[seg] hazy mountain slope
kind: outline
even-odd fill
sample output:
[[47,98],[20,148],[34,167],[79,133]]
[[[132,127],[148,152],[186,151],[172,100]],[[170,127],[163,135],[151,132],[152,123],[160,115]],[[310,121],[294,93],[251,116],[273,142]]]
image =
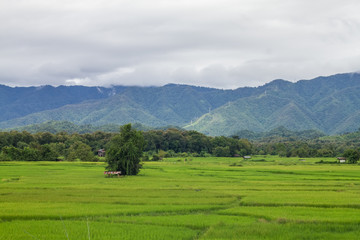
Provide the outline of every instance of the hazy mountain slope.
[[280,126],[284,126],[292,130],[316,129],[329,134],[339,133],[358,129],[360,124],[360,74],[339,74],[327,77],[319,77],[312,80],[302,80],[294,83],[283,80],[275,80],[262,86],[253,88],[248,87],[231,90],[225,90],[184,85],[169,84],[162,87],[131,87],[117,86],[106,88],[76,86],[13,88],[0,85],[0,109],[2,113],[0,120],[0,128],[8,128],[43,122],[51,120],[64,121],[69,121],[80,124],[91,124],[95,125],[132,123],[136,122],[149,126],[161,126],[170,125],[185,126],[189,129],[194,129],[212,135],[230,135],[244,129],[255,131],[267,131]]
[[331,134],[335,134],[348,132],[352,132],[358,130],[360,127],[360,111],[356,111],[356,112],[346,118],[342,119],[341,123],[335,126],[333,127],[335,128],[330,128],[329,131]]
[[0,116],[0,121],[3,121],[25,116],[32,113],[57,108],[69,104],[74,104],[82,102],[86,100],[107,98],[111,91],[110,89],[93,87],[75,86],[64,86],[54,87],[50,86],[36,87],[19,87],[13,88],[1,85],[0,86],[0,112],[2,113]]
[[360,122],[358,117],[357,117],[360,110],[360,86],[355,87],[351,87],[344,89],[335,92],[329,96],[322,99],[315,105],[311,108],[316,113],[318,118],[322,120],[322,123],[324,131],[332,134],[345,132],[346,131],[354,131],[360,127]]
[[0,122],[0,128],[8,128],[42,122],[51,120],[62,121],[66,120],[81,124],[88,123],[99,125],[107,124],[111,123],[122,124],[129,122],[139,122],[151,126],[180,125],[184,125],[192,120],[201,116],[208,111],[236,98],[241,97],[243,92],[249,95],[249,89],[242,89],[237,91],[231,90],[224,90],[181,85],[170,84],[163,87],[115,87],[111,89],[101,89],[102,92],[106,92],[108,98],[81,102],[77,104],[71,104],[50,110],[37,112],[22,117]]
[[254,131],[268,131],[279,126],[282,126],[304,130],[316,125],[311,119],[306,112],[288,99],[265,94],[258,97],[243,98],[228,104],[217,109],[212,112],[207,114],[192,124],[186,126],[186,129],[191,129],[203,132],[212,135],[230,135],[242,129],[246,129]]
[[353,131],[359,128],[360,124],[360,117],[358,116],[360,109],[360,74],[339,74],[328,77],[321,77],[308,81],[301,81],[293,83],[282,80],[276,80],[261,87],[257,88],[257,95],[240,99],[225,106],[222,106],[202,117],[193,123],[185,127],[189,129],[199,130],[212,135],[220,135],[218,134],[230,135],[240,130],[245,129],[253,131],[268,131],[279,126],[284,126],[290,129],[295,130],[316,129],[324,132],[330,134],[340,133],[346,131]]
[[[197,121],[185,127],[185,129],[191,129],[195,130],[211,135],[230,135],[233,133],[232,129],[253,129],[256,131],[263,131],[263,125],[253,115],[246,112],[241,111],[242,109],[237,105],[233,104],[229,104],[225,106],[215,110],[212,112],[204,115]],[[237,120],[241,119],[241,121]]]
[[70,120],[75,123],[80,124],[85,124],[102,125],[110,123],[123,124],[130,122],[142,122],[145,120],[153,126],[163,126],[167,123],[154,117],[145,110],[137,103],[122,95],[115,95],[114,97],[96,101],[88,101],[78,104],[67,105],[60,108],[34,113],[27,116],[0,123],[0,128],[10,128],[14,126],[23,126],[36,123],[40,123],[51,120],[60,121]]
[[228,102],[253,93],[253,89],[242,89],[238,91],[234,90],[224,90],[184,85],[169,84],[162,87],[143,88],[139,87],[135,89],[131,88],[122,93],[142,106],[154,115],[155,117],[174,125],[183,125],[194,119],[198,118],[210,110],[218,107]]
[[[61,132],[66,132],[71,134],[74,133],[81,133],[79,134],[88,133],[92,133],[97,131],[108,132],[119,133],[120,125],[115,124],[111,124],[96,126],[89,124],[75,124],[71,122],[67,121],[48,121],[38,124],[33,124],[25,126],[9,129],[6,130],[11,131],[13,130],[18,131],[26,131],[32,133],[45,132],[49,132],[55,134]],[[131,126],[137,130],[146,131],[155,129],[157,128],[153,128],[136,123]]]
[[315,122],[312,114],[308,110],[301,107],[292,101],[287,104],[287,105],[283,107],[278,109],[268,117],[266,124],[266,130],[270,130],[278,127],[283,126],[289,129],[303,130],[314,129],[320,129],[320,126]]

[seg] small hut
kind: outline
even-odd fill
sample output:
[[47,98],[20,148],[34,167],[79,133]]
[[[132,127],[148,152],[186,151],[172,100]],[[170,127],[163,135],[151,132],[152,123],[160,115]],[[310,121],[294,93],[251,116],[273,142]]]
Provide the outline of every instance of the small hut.
[[99,149],[98,152],[98,156],[101,157],[105,157],[105,150],[103,149]]
[[337,157],[337,158],[339,161],[339,163],[346,163],[346,158],[344,157]]

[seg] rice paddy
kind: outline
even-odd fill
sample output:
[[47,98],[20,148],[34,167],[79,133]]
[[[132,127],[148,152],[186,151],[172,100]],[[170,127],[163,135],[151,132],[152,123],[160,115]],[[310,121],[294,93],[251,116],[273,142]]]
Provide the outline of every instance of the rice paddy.
[[332,161],[334,159],[311,159],[285,158],[260,156],[249,160],[244,160],[237,158],[201,158],[183,159],[175,158],[157,162],[146,162],[138,176],[106,178],[103,174],[105,163],[55,162],[0,162],[0,240],[47,239],[97,240],[118,239],[316,239],[360,239],[360,165],[336,164],[315,164],[321,160]]

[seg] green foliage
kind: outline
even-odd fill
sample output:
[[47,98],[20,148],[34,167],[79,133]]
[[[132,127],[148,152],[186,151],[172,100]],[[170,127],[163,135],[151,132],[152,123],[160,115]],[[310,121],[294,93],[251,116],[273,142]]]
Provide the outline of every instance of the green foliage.
[[159,158],[162,159],[168,154],[163,150],[159,150],[158,153]]
[[[276,129],[272,132],[285,133],[281,135],[274,135],[251,141],[240,138],[242,136],[223,137],[210,137],[192,130],[188,131],[184,130],[171,128],[164,130],[153,130],[142,132],[145,142],[144,147],[144,151],[148,153],[149,158],[155,154],[159,155],[159,158],[196,156],[209,157],[213,154],[215,156],[241,156],[257,154],[262,155],[277,155],[289,157],[298,157],[302,158],[311,157],[331,157],[342,156],[346,149],[360,149],[359,132],[351,133],[337,136],[314,138],[297,138],[292,134],[288,135],[286,129],[282,128]],[[99,159],[94,157],[99,149],[106,149],[111,138],[116,134],[102,132],[98,131],[84,134],[60,132],[55,134],[41,132],[34,134],[24,131],[22,132],[12,131],[10,132],[0,132],[0,161],[7,161],[11,160],[20,161],[35,161],[52,161],[58,158],[65,158],[70,161],[78,159],[82,161],[96,161]]]
[[51,156],[50,154],[49,158],[47,155],[50,153],[45,153],[44,151],[44,156],[41,156],[41,154],[39,150],[32,148],[26,147],[21,151],[20,156],[17,156],[19,157],[14,159],[14,160],[19,161],[23,160],[28,161],[37,161],[42,160],[49,161],[54,160]]
[[78,141],[71,145],[69,152],[66,159],[69,161],[74,161],[77,159],[79,159],[81,161],[97,161],[97,159],[94,155],[91,149],[91,147],[84,143],[79,141]]
[[161,160],[161,159],[158,154],[154,154],[152,157],[152,161],[157,161]]
[[220,157],[229,157],[231,156],[230,151],[230,150],[229,146],[223,147],[219,147],[221,146],[215,148],[213,154],[215,155],[213,156]]
[[56,159],[57,155],[49,146],[50,145],[44,144],[46,145],[39,146],[36,148],[30,147],[18,148],[11,146],[7,146],[2,149],[2,155],[1,159],[4,161],[53,161]]
[[300,141],[315,139],[325,136],[325,134],[318,130],[306,130],[296,131],[290,130],[284,127],[285,126],[280,126],[269,131],[263,132],[255,132],[248,130],[242,130],[235,133],[234,136],[235,136],[246,139],[260,141],[267,141],[271,139],[279,139],[298,140],[302,140]]
[[348,149],[343,153],[344,157],[346,157],[349,162],[353,164],[358,162],[360,158],[360,152],[358,150],[352,149]]
[[23,151],[20,149],[16,148],[12,146],[7,146],[2,149],[3,158],[6,159],[8,159],[14,161],[20,161],[24,159],[22,159],[22,155]]
[[327,149],[321,148],[323,149],[318,149],[317,151],[317,155],[315,156],[322,157],[330,157],[334,156],[334,152],[332,150],[328,149]]
[[107,169],[113,171],[121,171],[121,175],[135,175],[139,173],[141,167],[140,160],[143,153],[144,140],[143,136],[141,132],[131,128],[131,124],[127,124],[120,128],[120,133],[112,138],[109,144],[109,147],[106,154]]

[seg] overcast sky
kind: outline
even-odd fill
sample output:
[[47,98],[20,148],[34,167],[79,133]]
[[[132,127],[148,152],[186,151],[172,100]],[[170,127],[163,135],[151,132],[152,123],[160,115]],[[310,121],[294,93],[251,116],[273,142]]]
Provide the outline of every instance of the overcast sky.
[[246,86],[258,86],[278,78],[294,81],[343,72],[356,72],[360,70],[360,0],[354,0],[116,0],[0,0],[0,84],[14,86],[47,85],[86,85],[91,86],[128,85],[155,86],[170,83],[187,84],[220,88],[234,88]]

